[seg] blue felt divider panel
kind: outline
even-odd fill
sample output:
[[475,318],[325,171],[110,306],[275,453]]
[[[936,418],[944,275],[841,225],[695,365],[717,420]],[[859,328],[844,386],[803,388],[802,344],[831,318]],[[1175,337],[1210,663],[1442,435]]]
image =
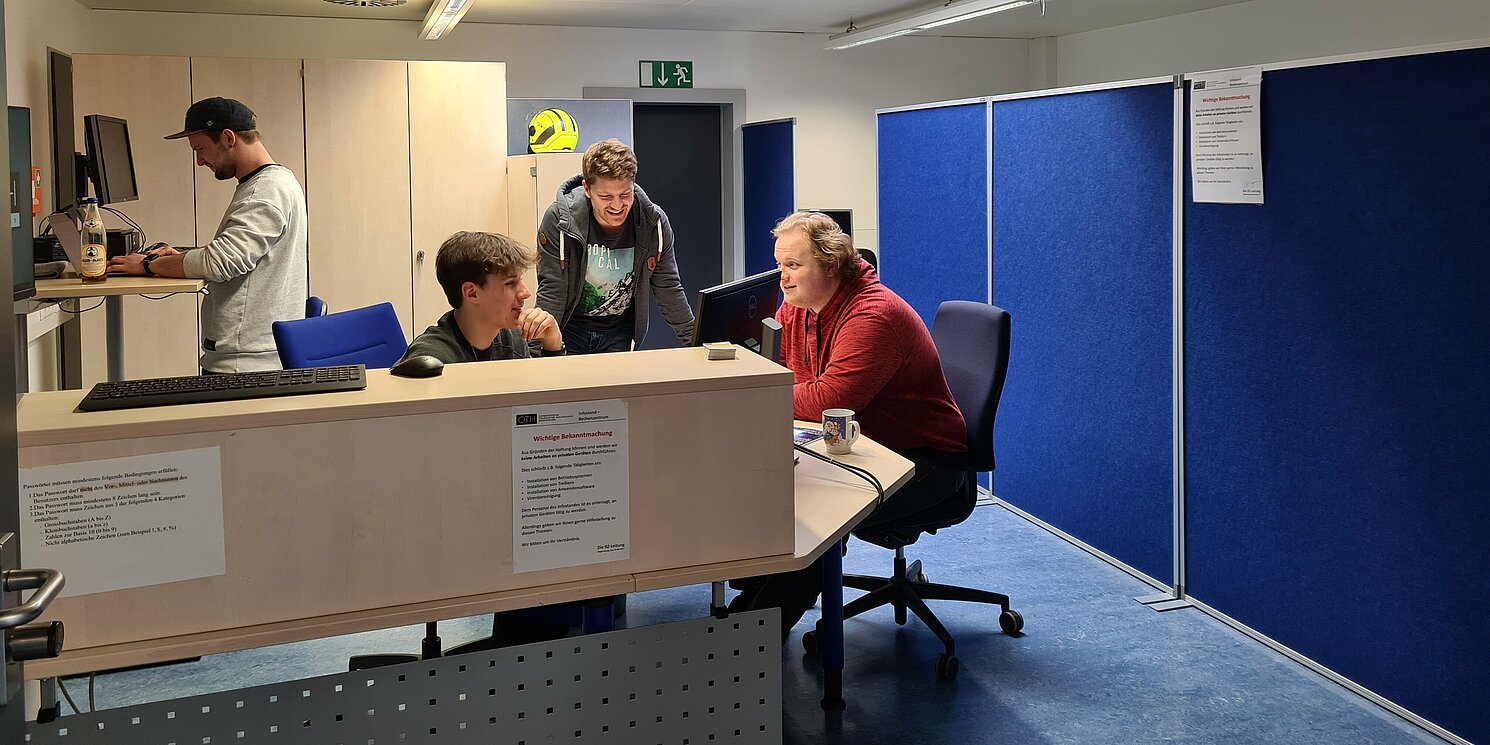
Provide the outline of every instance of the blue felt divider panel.
[[979,103],[886,113],[878,115],[878,191],[880,268],[883,282],[915,309],[929,328],[941,302],[954,299],[987,302],[987,218],[987,104]]
[[1155,579],[1172,583],[1172,301],[1173,87],[1162,84],[994,103],[993,301],[1012,315],[1011,361],[997,422],[996,495]]
[[746,277],[775,268],[774,240],[770,232],[777,222],[795,209],[794,174],[794,124],[791,119],[757,124],[746,124],[742,128],[744,259]]
[[1490,474],[1490,78],[1490,50],[1483,49],[1267,72],[1262,89],[1266,206],[1186,204],[1187,462],[1189,585],[1192,596],[1472,742],[1490,742]]

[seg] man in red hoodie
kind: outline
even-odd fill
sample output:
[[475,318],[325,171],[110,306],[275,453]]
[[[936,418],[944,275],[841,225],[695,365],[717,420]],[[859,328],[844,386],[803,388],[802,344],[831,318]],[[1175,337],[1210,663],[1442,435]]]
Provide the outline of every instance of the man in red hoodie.
[[[819,421],[825,409],[846,408],[855,411],[864,434],[915,462],[915,477],[886,500],[858,527],[863,528],[892,524],[909,516],[936,510],[940,504],[964,495],[971,474],[966,471],[967,428],[948,388],[930,332],[908,304],[879,281],[877,274],[857,253],[850,240],[828,216],[812,212],[796,212],[782,219],[773,231],[784,301],[775,318],[783,327],[781,361],[794,372],[794,414],[797,419]],[[820,592],[821,568],[816,564],[798,572],[737,581],[735,585],[745,591],[730,604],[735,611],[775,606],[782,608],[783,639]]]

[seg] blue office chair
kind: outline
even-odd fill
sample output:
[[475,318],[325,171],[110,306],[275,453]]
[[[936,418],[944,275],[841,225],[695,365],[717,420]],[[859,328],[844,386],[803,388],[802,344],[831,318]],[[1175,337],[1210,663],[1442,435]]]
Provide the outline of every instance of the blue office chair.
[[382,304],[298,320],[273,322],[272,330],[282,365],[285,369],[321,367],[361,363],[370,369],[390,367],[402,357],[408,346],[401,324],[391,303]]
[[326,303],[321,298],[314,296],[308,296],[306,303],[306,309],[305,318],[313,318],[326,315],[328,309]]
[[[915,542],[922,533],[931,534],[966,520],[977,503],[977,473],[994,471],[993,424],[1009,364],[1011,319],[1008,312],[992,305],[966,301],[946,301],[938,309],[931,332],[949,388],[966,422],[969,446],[969,469],[962,490],[945,501],[890,524],[854,531],[854,535],[864,541],[895,550],[894,573],[891,578],[845,575],[843,585],[868,592],[844,606],[845,619],[888,604],[893,606],[896,624],[905,624],[907,608],[935,633],[946,649],[936,660],[936,675],[945,680],[955,679],[959,667],[953,638],[927,606],[925,600],[955,600],[1000,605],[999,626],[1004,633],[1017,636],[1024,624],[1019,612],[1011,609],[1008,595],[975,589],[930,583],[918,560],[907,566],[904,547]],[[814,650],[818,635],[812,631],[812,639],[803,638],[809,652]]]

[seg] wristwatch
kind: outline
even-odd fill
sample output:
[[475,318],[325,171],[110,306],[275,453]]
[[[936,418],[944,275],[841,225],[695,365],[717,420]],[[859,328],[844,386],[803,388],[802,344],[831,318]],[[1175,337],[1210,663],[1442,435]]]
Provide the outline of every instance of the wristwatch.
[[153,261],[161,256],[160,254],[147,254],[142,261],[142,268],[145,274],[149,276],[156,276],[150,266]]

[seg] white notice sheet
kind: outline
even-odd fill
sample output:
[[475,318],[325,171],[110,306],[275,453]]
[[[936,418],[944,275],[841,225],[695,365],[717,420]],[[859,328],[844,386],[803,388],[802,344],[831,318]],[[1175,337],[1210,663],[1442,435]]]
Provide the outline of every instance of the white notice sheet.
[[629,559],[629,460],[627,406],[621,399],[513,408],[513,562],[516,573]]
[[1251,67],[1192,75],[1190,105],[1190,161],[1193,201],[1197,203],[1235,203],[1260,204],[1264,203],[1260,117],[1261,67]]
[[20,469],[22,566],[60,569],[66,578],[65,597],[221,575],[226,572],[225,562],[220,453],[217,447]]

